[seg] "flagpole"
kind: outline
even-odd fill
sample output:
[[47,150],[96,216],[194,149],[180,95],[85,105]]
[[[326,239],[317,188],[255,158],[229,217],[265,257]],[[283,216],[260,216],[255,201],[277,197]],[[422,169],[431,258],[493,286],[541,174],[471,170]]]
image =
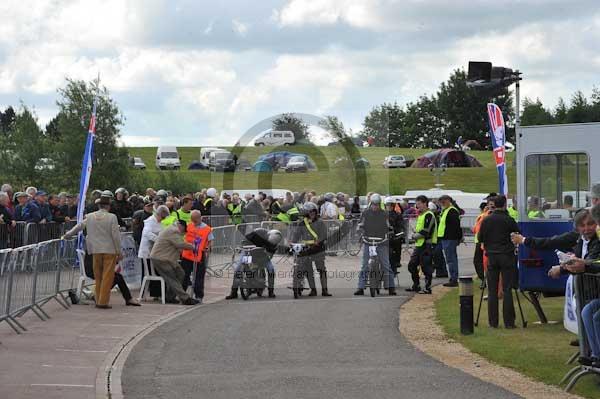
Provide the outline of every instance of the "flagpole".
[[[96,117],[99,89],[99,75],[98,73],[96,92],[94,97],[91,116],[87,135],[86,142],[82,164],[78,205],[77,212],[77,223],[79,224],[83,222],[86,198],[93,164],[92,155],[93,151],[93,147],[96,129]],[[81,249],[83,246],[83,236],[81,232],[78,235],[77,249]]]

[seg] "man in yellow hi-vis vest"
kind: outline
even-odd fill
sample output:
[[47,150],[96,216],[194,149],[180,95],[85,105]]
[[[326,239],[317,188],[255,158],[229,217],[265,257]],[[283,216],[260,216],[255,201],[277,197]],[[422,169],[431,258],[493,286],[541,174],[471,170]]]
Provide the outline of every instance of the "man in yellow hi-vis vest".
[[[431,294],[432,277],[433,273],[432,259],[434,246],[437,242],[437,221],[435,216],[428,206],[429,201],[426,196],[421,195],[416,198],[416,207],[419,212],[413,237],[415,240],[415,249],[412,254],[408,264],[408,269],[411,274],[413,284],[411,288],[407,288],[406,291],[427,294]],[[422,291],[420,287],[419,264],[425,276],[425,287]]]
[[460,212],[454,204],[452,198],[447,195],[443,195],[438,199],[442,207],[438,228],[438,240],[442,240],[441,241],[450,281],[443,285],[447,287],[457,287],[458,283],[459,267],[458,263],[457,248],[463,237],[462,229],[460,223]]
[[327,228],[323,222],[319,217],[319,211],[317,205],[311,202],[306,202],[303,206],[302,212],[305,217],[292,225],[292,243],[301,243],[306,245],[306,249],[300,253],[298,258],[299,266],[299,276],[293,276],[294,279],[293,290],[299,289],[300,279],[307,278],[311,290],[309,296],[316,296],[317,292],[314,278],[313,263],[319,273],[322,290],[322,296],[327,297],[332,295],[328,292],[327,279],[327,272],[325,264],[325,254],[327,234]]

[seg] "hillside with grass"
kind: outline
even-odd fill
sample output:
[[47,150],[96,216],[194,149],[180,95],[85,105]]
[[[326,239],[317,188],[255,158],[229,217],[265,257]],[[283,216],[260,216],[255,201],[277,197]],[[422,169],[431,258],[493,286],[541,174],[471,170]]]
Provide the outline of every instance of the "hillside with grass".
[[[284,149],[269,147],[235,147],[240,159],[247,159],[252,165],[259,156],[273,151],[284,150],[309,155],[316,164],[317,169],[306,173],[286,173],[282,171],[273,173],[260,173],[241,171],[234,173],[218,173],[201,170],[188,171],[187,167],[192,161],[199,159],[201,147],[177,147],[182,160],[182,171],[160,171],[155,168],[156,147],[133,147],[128,149],[131,156],[141,157],[147,165],[146,171],[133,171],[133,189],[140,191],[145,187],[167,187],[174,191],[194,191],[204,187],[213,186],[219,189],[227,188],[244,189],[277,187],[297,191],[311,189],[321,192],[330,191],[342,191],[352,193],[356,191],[357,172],[351,168],[337,166],[333,164],[337,158],[347,156],[343,146],[292,146]],[[370,148],[357,148],[361,156],[367,159],[371,166],[366,169],[366,191],[375,191],[390,194],[400,194],[410,189],[427,189],[434,186],[436,179],[428,169],[409,168],[405,169],[387,169],[382,166],[383,159],[389,155],[399,155],[412,156],[416,159],[432,149],[391,148],[372,147]],[[469,192],[488,192],[497,190],[497,174],[493,157],[491,151],[472,151],[468,153],[477,158],[483,166],[478,168],[448,168],[440,180],[446,189],[457,189]],[[516,185],[515,169],[511,166],[514,158],[514,153],[507,153],[509,188],[514,192]],[[231,151],[231,147],[220,147]]]

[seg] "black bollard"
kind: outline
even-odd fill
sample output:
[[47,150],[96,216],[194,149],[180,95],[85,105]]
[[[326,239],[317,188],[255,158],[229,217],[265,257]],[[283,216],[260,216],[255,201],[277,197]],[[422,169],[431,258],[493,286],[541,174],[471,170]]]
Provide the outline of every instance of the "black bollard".
[[470,335],[474,333],[474,317],[473,294],[473,277],[459,277],[460,311],[460,326],[461,334],[466,335]]

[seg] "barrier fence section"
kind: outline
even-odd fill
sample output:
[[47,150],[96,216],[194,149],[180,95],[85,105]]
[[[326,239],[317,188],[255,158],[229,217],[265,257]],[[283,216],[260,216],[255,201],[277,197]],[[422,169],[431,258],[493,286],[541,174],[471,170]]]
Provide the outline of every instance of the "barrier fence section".
[[[585,274],[577,274],[574,278],[574,290],[576,301],[576,308],[578,324],[579,348],[579,355],[580,359],[591,359],[591,351],[589,339],[585,326],[582,313],[587,311],[586,306],[590,306],[590,309],[597,309],[596,313],[600,311],[600,274]],[[580,378],[586,375],[593,374],[600,375],[600,367],[588,364],[583,360],[582,364],[575,367],[566,374],[561,383],[568,382],[564,391],[570,391]],[[599,312],[596,318],[600,317]],[[596,340],[600,338],[596,336]]]
[[27,329],[15,319],[31,309],[43,321],[50,317],[42,308],[44,304],[54,299],[64,307],[68,309],[69,305],[64,296],[65,292],[73,288],[79,271],[74,269],[75,249],[74,243],[70,243],[59,240],[50,240],[44,242],[20,247],[15,249],[5,249],[0,251],[0,321],[5,321],[18,333]]

